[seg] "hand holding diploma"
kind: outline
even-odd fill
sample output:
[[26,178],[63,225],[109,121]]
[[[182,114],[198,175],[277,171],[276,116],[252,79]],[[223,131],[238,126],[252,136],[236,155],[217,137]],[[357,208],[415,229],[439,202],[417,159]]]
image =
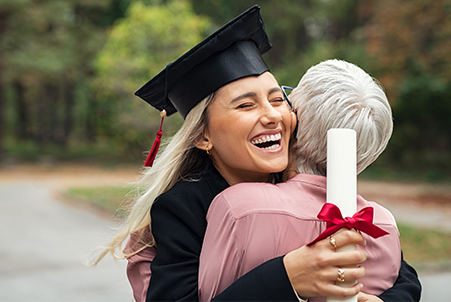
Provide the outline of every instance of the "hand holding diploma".
[[[356,251],[356,244],[364,244],[362,235],[350,230],[356,228],[373,236],[382,236],[384,231],[372,224],[372,208],[366,208],[357,213],[356,172],[355,131],[346,129],[333,129],[332,137],[333,143],[328,142],[327,193],[327,202],[317,217],[327,222],[327,229],[315,240],[303,247],[287,254],[283,260],[289,277],[295,290],[303,297],[308,297],[325,296],[331,297],[356,295],[358,290],[357,280],[363,277],[365,271],[356,267],[356,263],[362,263],[366,258],[362,252]],[[355,262],[355,255],[350,258],[350,253],[343,253],[339,256],[336,252],[348,252],[360,254],[361,260]],[[336,301],[357,301],[357,295],[353,297]],[[330,164],[329,156],[333,152],[332,161],[333,167],[329,168]],[[345,287],[349,290],[347,294],[343,291]],[[326,238],[333,234],[333,240]],[[330,247],[335,243],[336,249]],[[349,152],[349,144],[353,150]],[[344,214],[340,209],[345,208]],[[334,300],[328,298],[329,302]],[[338,145],[337,149],[333,145]],[[330,146],[333,150],[329,151]]]
[[[311,245],[329,236],[331,245],[339,252],[346,252],[356,250],[356,245],[349,245],[337,248],[336,241],[331,235],[336,232],[340,232],[344,228],[362,231],[375,238],[389,234],[372,223],[373,215],[373,208],[369,207],[364,208],[357,212],[357,202],[356,141],[356,131],[349,129],[330,129],[327,134],[327,202],[318,215],[318,218],[327,222],[327,229],[317,238],[307,245]],[[337,268],[337,281],[347,287],[354,285],[355,282],[346,282],[345,277],[345,270],[342,268]],[[357,301],[357,295],[349,298],[343,299],[328,298],[327,301]]]

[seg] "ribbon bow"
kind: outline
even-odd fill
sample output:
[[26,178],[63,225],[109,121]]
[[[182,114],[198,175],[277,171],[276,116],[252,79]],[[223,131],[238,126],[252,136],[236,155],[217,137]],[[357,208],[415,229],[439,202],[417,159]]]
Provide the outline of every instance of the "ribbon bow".
[[378,238],[385,235],[389,234],[389,233],[373,224],[373,219],[374,209],[371,207],[366,207],[357,212],[351,217],[347,217],[343,218],[340,209],[335,204],[329,203],[325,203],[317,217],[321,220],[327,222],[327,229],[314,240],[307,245],[311,245],[331,235],[342,228],[355,229],[363,232],[374,238]]

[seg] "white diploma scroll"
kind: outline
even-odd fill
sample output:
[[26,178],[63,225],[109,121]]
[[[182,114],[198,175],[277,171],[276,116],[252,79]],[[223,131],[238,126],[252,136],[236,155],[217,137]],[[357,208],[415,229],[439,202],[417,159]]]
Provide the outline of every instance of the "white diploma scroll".
[[[343,217],[351,217],[357,212],[357,199],[356,146],[356,132],[351,129],[330,129],[327,134],[327,202],[335,204],[340,210]],[[357,302],[357,296],[344,299],[328,297],[327,302],[343,301],[350,302]],[[337,250],[337,252],[356,250],[355,246],[348,245]],[[356,283],[350,283],[344,282],[339,285],[350,287]],[[346,280],[346,272],[345,277]]]

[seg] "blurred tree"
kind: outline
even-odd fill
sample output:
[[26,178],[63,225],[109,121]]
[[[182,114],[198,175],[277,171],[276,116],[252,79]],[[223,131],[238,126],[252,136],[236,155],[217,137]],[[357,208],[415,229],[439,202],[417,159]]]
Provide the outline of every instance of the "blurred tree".
[[[149,148],[159,121],[158,111],[133,96],[133,92],[172,61],[206,36],[255,3],[250,0],[96,0],[0,0],[0,153],[6,136],[15,140],[47,142],[64,146],[70,142],[114,142],[127,150],[140,150]],[[261,11],[273,49],[263,56],[281,84],[295,86],[308,67],[330,58],[341,58],[357,64],[380,80],[386,88],[393,107],[395,122],[395,131],[391,142],[383,157],[407,167],[419,165],[449,169],[451,164],[450,114],[451,110],[451,57],[448,53],[451,46],[451,0],[426,1],[422,0],[377,1],[361,0],[282,0],[276,1],[260,0]],[[165,137],[181,124],[181,119],[176,115],[165,123]]]
[[[280,83],[295,86],[307,68],[324,60],[336,56],[339,51],[338,42],[349,37],[356,27],[361,25],[357,15],[359,0],[330,1],[326,0],[315,1],[309,0],[296,1],[286,0],[275,1],[267,0],[262,0],[258,2],[261,7],[261,12],[267,32],[273,47],[264,57],[268,64]],[[222,0],[192,0],[195,11],[201,14],[210,16],[218,27],[230,20],[231,16],[235,16],[256,3],[251,0],[234,1]]]
[[66,145],[70,136],[84,123],[90,99],[77,97],[85,88],[89,79],[93,75],[92,60],[105,41],[105,28],[121,15],[129,0],[100,0],[96,1],[78,0],[61,1],[55,0],[0,0],[0,11],[7,15],[7,27],[0,37],[0,59],[3,63],[1,84],[9,90],[14,101],[10,101],[13,115],[10,119],[9,128],[14,130],[8,132],[15,135],[14,139],[31,140],[41,145],[49,142],[61,145]]
[[451,57],[448,53],[451,48],[451,1],[447,0],[428,1],[418,0],[412,0],[392,1],[382,0],[377,2],[371,1],[366,1],[362,11],[370,21],[365,26],[368,53],[375,59],[371,69],[385,86],[393,105],[395,124],[395,132],[389,149],[396,163],[401,163],[404,167],[415,166],[423,168],[450,171],[451,162],[451,101]]
[[[174,1],[161,1],[134,1],[130,6],[125,18],[117,22],[111,29],[108,35],[108,40],[103,50],[99,53],[96,63],[97,78],[94,83],[97,101],[103,103],[102,107],[115,110],[108,115],[113,119],[108,124],[112,127],[109,131],[110,135],[114,134],[118,141],[125,143],[124,148],[139,150],[150,148],[153,139],[159,125],[159,112],[154,109],[133,95],[135,91],[164,68],[166,64],[173,61],[204,38],[212,26],[207,18],[197,16],[192,10],[189,1],[176,0]],[[165,127],[169,126],[170,122],[165,122]]]
[[7,42],[5,38],[6,33],[10,30],[11,25],[10,24],[12,16],[15,14],[21,13],[24,9],[28,1],[12,0],[1,0],[0,3],[0,158],[2,157],[4,150],[4,145],[3,147],[5,133],[6,105],[5,80],[4,70],[7,64],[7,61],[5,57],[5,53],[8,48]]

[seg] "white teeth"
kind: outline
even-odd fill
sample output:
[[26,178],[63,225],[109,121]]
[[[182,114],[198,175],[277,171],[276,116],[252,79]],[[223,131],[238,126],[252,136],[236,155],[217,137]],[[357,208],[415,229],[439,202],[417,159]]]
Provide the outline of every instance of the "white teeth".
[[[281,135],[282,134],[278,133],[274,135],[267,135],[266,137],[262,137],[256,140],[251,141],[251,143],[255,145],[257,144],[261,144],[267,142],[273,141],[277,141],[281,139]],[[277,144],[276,144],[269,147],[263,148],[266,149],[270,148],[274,149],[278,147],[279,145]],[[275,147],[273,146],[277,146],[277,147]]]
[[279,147],[281,145],[277,144],[274,144],[274,145],[267,147],[266,147],[262,149],[269,150],[273,150]]

